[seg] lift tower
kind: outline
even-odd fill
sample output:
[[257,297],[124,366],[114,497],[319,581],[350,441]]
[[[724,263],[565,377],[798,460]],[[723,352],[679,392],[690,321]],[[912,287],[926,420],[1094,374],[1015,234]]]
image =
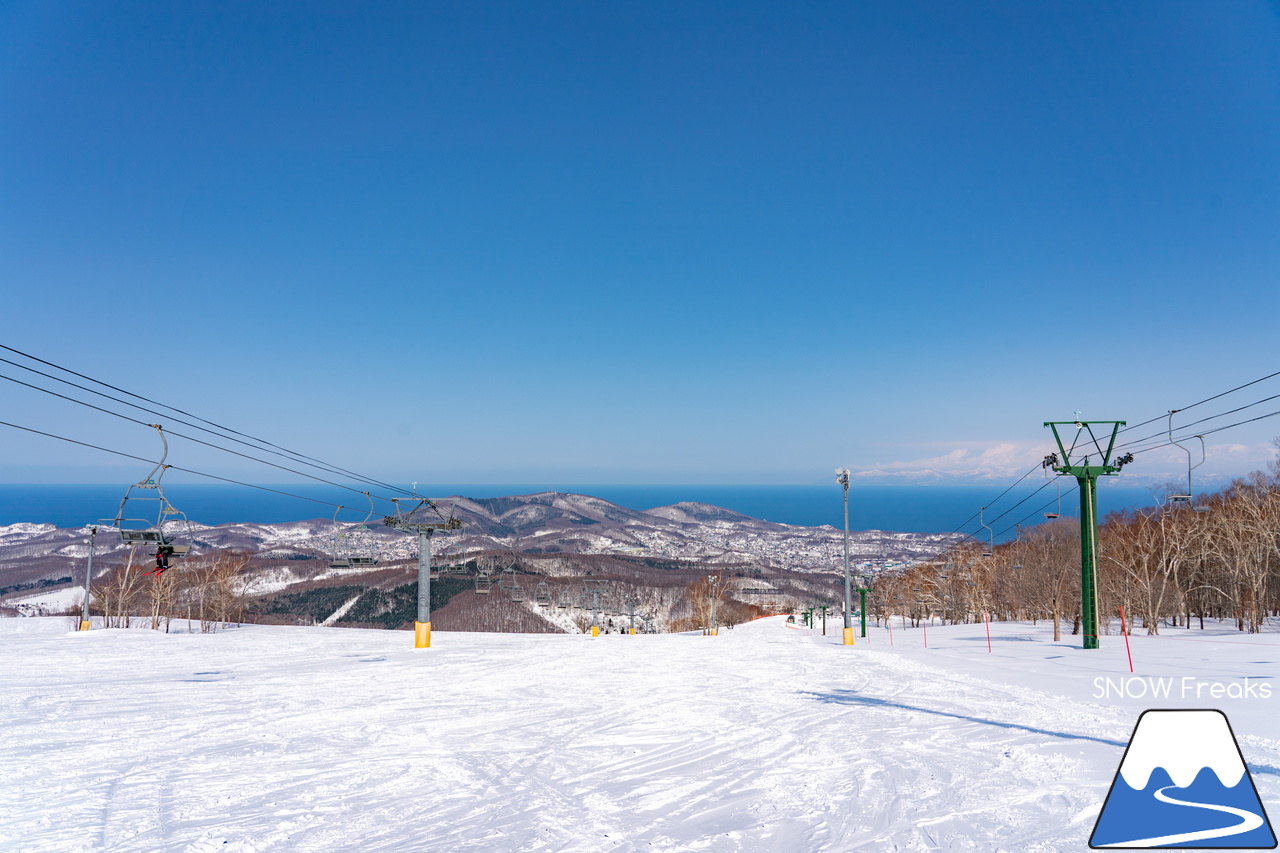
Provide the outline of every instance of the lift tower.
[[[854,641],[851,611],[851,590],[850,567],[848,497],[850,482],[850,470],[846,468],[838,468],[834,470],[837,475],[836,482],[842,486],[843,494],[844,529],[843,552],[844,587],[844,623],[842,635],[842,645],[854,645]],[[865,637],[865,619],[864,617],[862,636]]]
[[[407,511],[401,506],[401,499],[392,498],[397,514],[384,517],[384,524],[389,527],[417,534],[419,542],[417,610],[415,624],[415,648],[429,648],[431,628],[430,603],[430,579],[431,537],[438,531],[454,531],[462,529],[462,522],[451,515],[446,517],[441,514],[435,502],[425,498],[405,499],[416,501],[415,505]],[[434,511],[439,520],[428,520],[414,517],[416,512],[428,507]]]
[[[1099,648],[1099,622],[1097,592],[1097,515],[1096,486],[1098,476],[1117,474],[1124,465],[1132,461],[1132,454],[1126,454],[1113,462],[1111,458],[1119,428],[1127,423],[1123,421],[1076,421],[1068,422],[1045,422],[1044,426],[1052,428],[1059,451],[1046,457],[1042,466],[1077,479],[1080,493],[1081,587],[1081,604],[1083,649]],[[1076,432],[1069,446],[1064,443],[1059,427],[1074,428]],[[1093,426],[1099,426],[1102,438],[1095,433]],[[1104,438],[1108,441],[1105,450],[1101,443]],[[1089,464],[1092,457],[1098,464]]]

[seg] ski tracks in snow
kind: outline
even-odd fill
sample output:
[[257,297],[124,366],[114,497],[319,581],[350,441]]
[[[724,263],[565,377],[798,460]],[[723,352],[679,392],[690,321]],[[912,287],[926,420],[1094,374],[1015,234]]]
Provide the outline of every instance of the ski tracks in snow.
[[160,851],[252,853],[335,850],[408,851],[1059,850],[1073,818],[1101,802],[1130,720],[1106,707],[1087,713],[1043,692],[979,681],[885,652],[840,647],[767,620],[713,636],[534,636],[437,634],[433,650],[409,651],[405,634],[335,629],[244,629],[212,635],[160,635],[138,630],[49,635],[8,644],[5,656],[21,652],[0,693],[7,775],[0,783],[0,848],[35,851]]

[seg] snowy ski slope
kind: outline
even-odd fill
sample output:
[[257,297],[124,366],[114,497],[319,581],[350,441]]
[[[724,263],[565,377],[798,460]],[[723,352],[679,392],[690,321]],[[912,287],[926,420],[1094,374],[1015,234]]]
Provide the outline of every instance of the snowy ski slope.
[[[1103,650],[1083,653],[1069,638],[1055,645],[1047,626],[994,625],[992,654],[981,625],[930,627],[926,650],[921,630],[876,631],[852,650],[775,617],[722,632],[720,637],[436,634],[431,650],[414,651],[408,633],[327,628],[245,627],[208,635],[118,629],[69,634],[66,618],[0,619],[0,851],[82,851],[695,851],[1083,851],[1140,710],[1150,707],[1218,707],[1228,714],[1272,821],[1280,816],[1279,636],[1172,630],[1166,636],[1133,638],[1137,682],[1130,679],[1122,638],[1105,636]],[[1101,697],[1094,679],[1107,676],[1129,693],[1170,678],[1172,698]]]

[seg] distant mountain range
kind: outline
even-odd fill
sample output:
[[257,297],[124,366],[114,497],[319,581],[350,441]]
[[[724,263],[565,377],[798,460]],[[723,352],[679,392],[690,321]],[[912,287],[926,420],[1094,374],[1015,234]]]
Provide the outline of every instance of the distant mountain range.
[[[843,533],[830,526],[808,527],[768,522],[708,504],[685,502],[638,512],[589,495],[544,492],[535,494],[483,499],[455,497],[438,501],[440,512],[462,522],[460,534],[439,534],[433,541],[433,550],[441,562],[459,555],[507,552],[535,555],[613,555],[716,566],[749,564],[798,572],[836,572],[842,565]],[[417,538],[378,522],[364,526],[318,519],[278,524],[235,523],[212,526],[193,524],[188,531],[178,531],[178,541],[188,538],[195,555],[226,550],[250,552],[261,562],[297,567],[300,561],[328,561],[333,557],[370,556],[385,564],[417,556]],[[31,596],[36,585],[83,573],[88,554],[88,528],[57,528],[52,525],[23,523],[0,527],[0,604]],[[856,561],[882,563],[929,556],[940,550],[947,537],[935,534],[851,531],[851,552]],[[113,530],[101,529],[95,541],[95,574],[122,564],[130,551]],[[150,549],[138,547],[133,556],[136,562],[147,563]]]

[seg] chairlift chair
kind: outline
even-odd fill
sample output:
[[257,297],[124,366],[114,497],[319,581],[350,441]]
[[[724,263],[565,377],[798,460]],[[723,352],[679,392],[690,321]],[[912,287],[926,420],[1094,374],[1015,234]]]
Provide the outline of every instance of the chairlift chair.
[[372,542],[368,543],[371,553],[363,554],[354,553],[359,546],[353,533],[357,530],[368,531],[367,523],[375,512],[374,502],[369,492],[362,492],[369,501],[369,509],[365,518],[355,527],[345,531],[341,530],[338,517],[342,510],[351,508],[339,505],[336,509],[333,517],[334,529],[331,560],[328,566],[332,569],[372,566],[377,564],[377,558],[372,552]]
[[[1203,435],[1193,436],[1200,441],[1202,458],[1199,463],[1192,464],[1192,451],[1174,440],[1172,432],[1172,416],[1181,410],[1171,410],[1168,414],[1169,419],[1168,431],[1170,443],[1182,450],[1187,454],[1188,473],[1186,494],[1169,495],[1168,499],[1171,504],[1183,503],[1190,505],[1194,499],[1193,478],[1192,472],[1206,461],[1206,449]],[[1201,507],[1191,507],[1194,512],[1208,512],[1210,508],[1203,506]]]
[[984,517],[985,507],[980,507],[980,525],[988,530],[989,535],[989,539],[985,546],[981,552],[981,556],[986,557],[992,556],[994,548],[994,535],[991,527],[985,524]]
[[514,566],[508,566],[501,571],[500,575],[499,588],[504,590],[513,591],[518,587],[518,582]]
[[493,584],[491,574],[477,572],[475,583],[475,594],[486,595],[490,594]]
[[[1044,513],[1044,517],[1048,520],[1053,520],[1059,518],[1061,514],[1061,501],[1062,497],[1061,492],[1061,481],[1055,477],[1054,481],[1057,488],[1057,510],[1053,512],[1048,512]],[[1048,469],[1046,468],[1046,474]]]
[[540,581],[535,590],[535,600],[536,604],[542,607],[550,606],[552,602],[550,587],[546,581]]
[[[115,518],[101,521],[101,525],[118,530],[122,543],[132,546],[145,545],[156,547],[157,575],[168,569],[168,559],[187,557],[191,551],[191,544],[175,542],[176,533],[171,533],[167,528],[178,527],[185,530],[187,539],[191,539],[191,525],[185,514],[174,508],[163,492],[162,477],[169,467],[166,463],[168,450],[167,439],[160,424],[150,424],[157,432],[162,442],[162,457],[144,479],[129,486],[121,501]],[[136,511],[138,505],[154,501],[157,505],[155,521],[126,517],[126,511]],[[154,497],[148,496],[149,492],[154,492]]]

